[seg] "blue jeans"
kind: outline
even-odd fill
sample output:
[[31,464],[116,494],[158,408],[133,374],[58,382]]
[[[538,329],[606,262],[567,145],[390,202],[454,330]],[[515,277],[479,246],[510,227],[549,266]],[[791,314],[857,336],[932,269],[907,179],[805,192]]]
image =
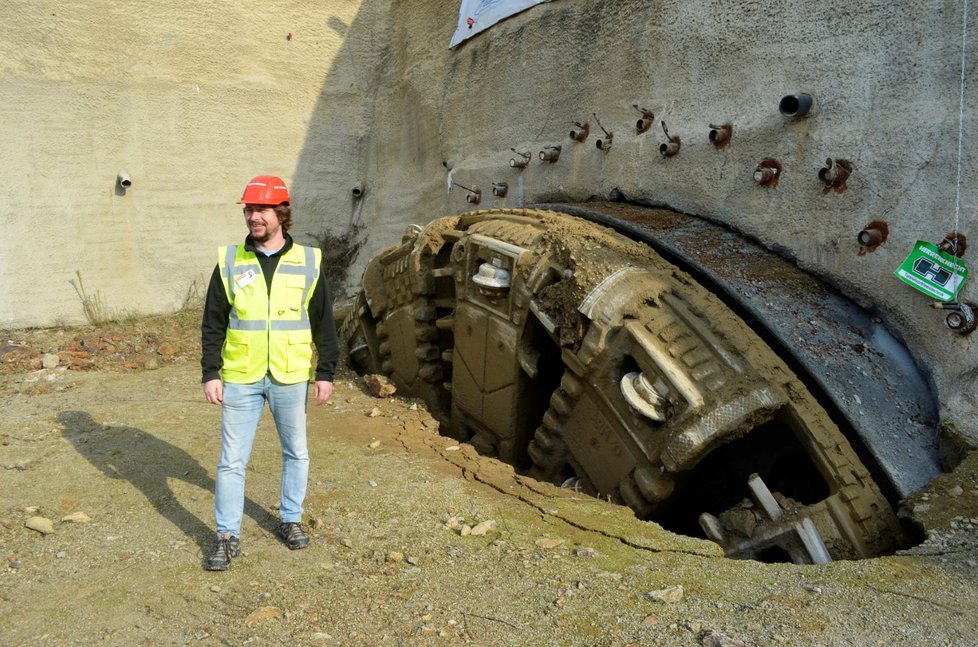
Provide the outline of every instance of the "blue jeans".
[[267,376],[254,384],[224,383],[221,430],[222,434],[221,451],[217,469],[215,489],[215,512],[217,531],[239,537],[244,505],[245,471],[249,461],[258,425],[266,400],[275,421],[282,449],[282,474],[280,492],[280,517],[282,522],[301,522],[307,484],[309,459],[306,436],[306,413],[308,382],[293,384],[282,384]]

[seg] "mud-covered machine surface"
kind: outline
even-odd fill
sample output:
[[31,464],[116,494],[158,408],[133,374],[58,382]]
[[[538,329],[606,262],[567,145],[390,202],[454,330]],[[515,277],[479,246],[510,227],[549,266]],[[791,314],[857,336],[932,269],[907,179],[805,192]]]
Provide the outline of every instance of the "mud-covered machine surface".
[[[633,508],[636,514],[677,532],[714,540],[732,557],[813,564],[880,555],[900,547],[907,539],[893,509],[896,497],[926,481],[936,469],[929,435],[907,430],[927,450],[908,469],[903,446],[887,459],[888,440],[856,438],[846,416],[859,417],[826,396],[826,381],[805,372],[806,358],[788,357],[782,342],[745,322],[746,313],[661,256],[650,245],[574,215],[550,210],[491,210],[434,220],[424,227],[411,227],[400,244],[369,261],[361,289],[340,328],[354,368],[391,377],[401,395],[423,398],[446,433],[537,477]],[[645,209],[645,217],[676,218],[675,214]]]

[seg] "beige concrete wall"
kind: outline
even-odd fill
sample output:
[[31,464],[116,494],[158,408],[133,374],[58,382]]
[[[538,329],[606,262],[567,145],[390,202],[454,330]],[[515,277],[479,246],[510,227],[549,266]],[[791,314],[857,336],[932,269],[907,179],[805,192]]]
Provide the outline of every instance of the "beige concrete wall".
[[[458,0],[229,3],[75,3],[7,1],[0,33],[0,122],[8,178],[0,187],[0,212],[9,234],[0,240],[0,326],[82,321],[82,308],[69,281],[81,270],[87,290],[100,292],[110,310],[165,311],[179,306],[191,285],[210,271],[212,247],[242,235],[235,201],[245,179],[260,172],[280,173],[291,184],[298,218],[295,234],[306,242],[324,229],[340,234],[356,223],[365,227],[366,245],[350,276],[355,281],[367,257],[397,240],[407,224],[468,209],[464,191],[447,189],[449,177],[484,188],[483,207],[608,197],[616,193],[717,220],[797,257],[798,262],[881,314],[933,376],[946,418],[978,433],[978,336],[960,338],[947,331],[929,299],[894,279],[892,273],[917,239],[936,241],[955,228],[962,17],[962,2],[809,2],[673,0],[555,0],[512,18],[454,50],[446,48],[457,19]],[[659,157],[661,130],[635,134],[633,100],[651,108],[683,139],[682,153],[672,160]],[[978,153],[965,141],[959,229],[975,237]],[[570,125],[594,112],[616,137],[608,154],[568,140]],[[848,158],[857,165],[846,192],[822,194],[816,173],[828,157]],[[558,165],[533,164],[520,174],[509,168],[510,146],[534,152],[554,143],[564,146]],[[795,90],[813,93],[816,112],[804,120],[788,121],[776,110],[780,97]],[[886,220],[891,238],[876,252],[858,257],[856,235],[870,220]],[[783,163],[784,177],[774,191],[754,187],[750,173],[767,156]],[[733,122],[733,145],[719,152],[707,142],[708,123]],[[978,3],[971,3],[967,77],[976,78]],[[978,131],[978,82],[965,92],[965,132]],[[123,196],[114,194],[115,173],[124,167],[132,174],[133,188]],[[509,198],[493,201],[487,188],[499,179],[511,183]],[[360,180],[367,190],[362,201],[353,200],[349,191]],[[978,302],[974,278],[962,296]]]
[[[84,322],[82,303],[71,282],[79,271],[88,294],[100,296],[107,314],[171,311],[180,307],[194,283],[211,274],[218,244],[240,240],[244,233],[239,207],[234,204],[248,178],[268,171],[292,181],[323,83],[357,13],[359,2],[300,3],[276,1],[248,2],[76,2],[6,0],[0,25],[0,136],[3,140],[5,181],[0,184],[0,216],[6,227],[0,242],[0,327]],[[118,171],[128,170],[133,186],[122,196],[115,191]]]
[[[447,159],[455,181],[484,189],[480,208],[608,197],[617,192],[723,222],[797,258],[800,265],[834,283],[858,301],[875,310],[900,334],[936,383],[945,418],[978,434],[978,363],[974,337],[961,338],[947,330],[929,299],[891,276],[917,239],[936,242],[956,227],[974,237],[978,201],[978,154],[967,140],[964,148],[960,219],[956,225],[956,185],[963,15],[961,2],[808,2],[672,0],[557,1],[532,8],[452,51],[447,49],[459,6],[455,0],[393,2],[384,17],[392,31],[380,38],[372,20],[355,21],[343,49],[380,42],[382,66],[358,67],[357,57],[341,55],[325,80],[325,89],[354,70],[371,77],[372,98],[352,113],[324,96],[312,124],[349,140],[348,168],[325,171],[318,158],[322,138],[309,137],[297,173],[323,188],[322,206],[368,225],[366,256],[397,240],[406,223],[470,209],[463,190],[447,191]],[[683,141],[682,152],[673,159],[660,158],[661,130],[636,135],[633,100],[653,109]],[[594,111],[616,138],[608,154],[568,139],[573,120],[585,120]],[[850,159],[857,167],[844,193],[823,193],[816,174],[829,157]],[[536,152],[554,143],[564,146],[558,165],[533,162],[523,173],[509,169],[510,147]],[[816,96],[816,111],[806,119],[788,120],[777,111],[782,95],[802,90]],[[889,223],[890,239],[872,254],[858,256],[857,233],[877,218]],[[751,175],[760,159],[778,157],[785,169],[778,188],[770,190],[755,187]],[[709,123],[733,122],[733,144],[719,152],[708,141]],[[965,95],[965,133],[978,131],[978,82],[971,82]],[[967,76],[976,79],[978,3],[971,4]],[[358,209],[343,189],[360,177],[369,188]],[[506,200],[493,200],[488,187],[502,179],[512,187]],[[963,298],[978,301],[974,278],[964,287]]]

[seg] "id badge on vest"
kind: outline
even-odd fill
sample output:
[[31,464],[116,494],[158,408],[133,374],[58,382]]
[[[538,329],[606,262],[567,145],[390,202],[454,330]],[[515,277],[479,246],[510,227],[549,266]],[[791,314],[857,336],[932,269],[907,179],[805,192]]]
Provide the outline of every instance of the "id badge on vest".
[[258,277],[258,273],[253,269],[249,269],[245,272],[235,276],[235,281],[239,288],[243,288],[254,282]]

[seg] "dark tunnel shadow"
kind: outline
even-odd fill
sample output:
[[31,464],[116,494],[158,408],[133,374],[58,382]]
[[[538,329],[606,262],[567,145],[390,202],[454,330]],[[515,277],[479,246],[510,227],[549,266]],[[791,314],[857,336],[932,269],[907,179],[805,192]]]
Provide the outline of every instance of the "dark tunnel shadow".
[[[169,486],[168,479],[178,479],[202,489],[213,497],[215,480],[198,461],[185,451],[138,428],[123,426],[105,426],[95,421],[86,411],[62,411],[56,420],[63,426],[62,436],[71,442],[75,449],[102,473],[109,477],[128,481],[142,493],[159,514],[196,542],[202,553],[209,549],[215,535],[213,524],[206,523],[182,505]],[[246,496],[244,513],[255,521],[262,529],[274,535],[277,527],[277,517]]]

